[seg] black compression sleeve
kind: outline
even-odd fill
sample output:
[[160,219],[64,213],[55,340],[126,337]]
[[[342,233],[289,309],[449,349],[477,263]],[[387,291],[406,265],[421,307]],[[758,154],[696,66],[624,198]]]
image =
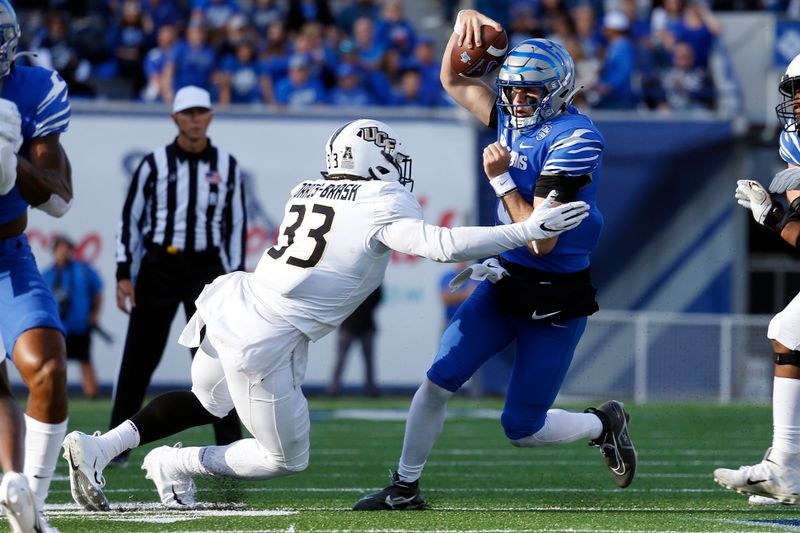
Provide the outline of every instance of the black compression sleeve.
[[175,434],[186,429],[216,422],[220,419],[208,412],[191,391],[173,391],[158,396],[130,418],[140,433],[140,446]]
[[534,195],[539,197],[546,198],[552,189],[559,192],[558,202],[563,203],[573,201],[576,199],[578,191],[587,184],[591,182],[591,177],[587,175],[579,176],[567,176],[551,175],[540,175],[536,182]]

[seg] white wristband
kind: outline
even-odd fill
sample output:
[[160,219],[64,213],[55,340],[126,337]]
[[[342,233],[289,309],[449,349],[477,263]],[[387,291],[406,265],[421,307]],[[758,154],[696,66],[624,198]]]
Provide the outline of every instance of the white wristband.
[[459,11],[459,12],[456,19],[454,24],[453,31],[456,34],[460,36],[463,34],[463,25],[461,21],[461,15],[462,11]]
[[502,197],[516,190],[517,188],[516,184],[511,176],[508,172],[506,172],[491,179],[489,182],[498,197]]

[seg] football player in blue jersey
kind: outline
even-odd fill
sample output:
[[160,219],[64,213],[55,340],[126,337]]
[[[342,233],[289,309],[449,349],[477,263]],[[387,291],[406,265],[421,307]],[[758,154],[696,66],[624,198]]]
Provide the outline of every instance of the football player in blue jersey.
[[418,482],[431,450],[443,427],[447,400],[491,357],[516,339],[516,353],[501,422],[509,442],[516,447],[537,447],[586,439],[599,448],[617,486],[626,487],[634,480],[637,456],[628,431],[628,416],[620,402],[613,400],[579,414],[551,408],[590,315],[598,309],[589,275],[589,257],[596,245],[604,218],[595,203],[604,146],[603,138],[591,120],[570,104],[577,91],[573,60],[562,46],[545,38],[522,41],[506,57],[496,78],[496,90],[477,79],[458,76],[449,62],[453,46],[478,44],[482,24],[502,29],[499,24],[475,10],[461,10],[442,60],[441,81],[449,95],[486,125],[497,129],[499,141],[488,146],[483,153],[484,171],[497,195],[496,225],[523,220],[555,190],[561,203],[580,199],[591,205],[590,214],[581,226],[550,239],[512,250],[471,269],[483,281],[460,307],[443,334],[437,356],[411,403],[398,470],[392,473],[390,486],[355,503],[354,510],[420,509],[424,506]]
[[[63,328],[53,296],[39,273],[25,234],[29,205],[57,218],[69,209],[72,196],[71,169],[59,138],[69,125],[70,111],[66,84],[57,73],[43,68],[19,66],[14,63],[20,32],[15,13],[8,0],[0,0],[0,327],[2,368],[0,382],[0,465],[4,473],[0,489],[0,502],[14,532],[52,531],[41,514],[67,425],[66,364]],[[5,358],[12,360],[29,389],[26,413],[22,414],[12,394],[5,370]]]
[[[714,470],[714,479],[726,488],[750,495],[750,504],[800,504],[800,293],[787,306],[770,321],[767,334],[772,343],[774,353],[773,410],[773,437],[771,446],[760,463],[733,470],[721,468]],[[769,192],[786,195],[788,210],[758,182],[751,180],[738,180],[735,196],[738,203],[749,210],[758,223],[772,230],[796,249],[800,246],[800,136],[798,130],[798,121],[800,117],[800,54],[790,62],[779,84],[782,101],[775,109],[783,125],[779,153],[787,167],[776,174],[769,186]]]

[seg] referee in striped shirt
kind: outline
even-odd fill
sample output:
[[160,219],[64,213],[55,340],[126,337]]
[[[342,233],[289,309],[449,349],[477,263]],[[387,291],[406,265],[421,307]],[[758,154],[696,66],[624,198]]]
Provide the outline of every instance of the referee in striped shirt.
[[[115,388],[110,428],[114,428],[140,409],[151,378],[163,354],[172,322],[179,305],[183,305],[187,320],[196,312],[194,302],[204,286],[226,272],[244,269],[246,226],[245,195],[239,167],[233,156],[212,144],[206,133],[212,119],[210,96],[204,89],[188,85],[177,92],[174,99],[172,118],[179,132],[175,141],[145,156],[132,177],[122,214],[117,239],[117,307],[131,315],[121,365]],[[223,445],[242,438],[239,421],[234,411],[214,425],[217,444]],[[131,266],[140,252],[144,254],[134,285]],[[127,454],[113,461],[118,465],[126,464]]]

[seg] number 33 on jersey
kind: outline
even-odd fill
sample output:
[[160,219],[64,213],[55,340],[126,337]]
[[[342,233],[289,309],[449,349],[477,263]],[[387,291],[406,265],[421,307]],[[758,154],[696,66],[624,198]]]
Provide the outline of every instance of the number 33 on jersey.
[[422,210],[414,196],[398,182],[391,181],[348,179],[305,180],[294,188],[286,205],[277,243],[264,254],[256,269],[257,278],[270,281],[263,288],[268,291],[277,289],[283,298],[270,300],[274,306],[279,299],[281,304],[296,307],[295,312],[309,314],[326,323],[335,323],[341,313],[353,311],[348,306],[342,307],[343,302],[363,300],[358,295],[365,291],[364,297],[381,282],[391,256],[390,249],[373,237],[381,226],[403,219],[422,219]]

